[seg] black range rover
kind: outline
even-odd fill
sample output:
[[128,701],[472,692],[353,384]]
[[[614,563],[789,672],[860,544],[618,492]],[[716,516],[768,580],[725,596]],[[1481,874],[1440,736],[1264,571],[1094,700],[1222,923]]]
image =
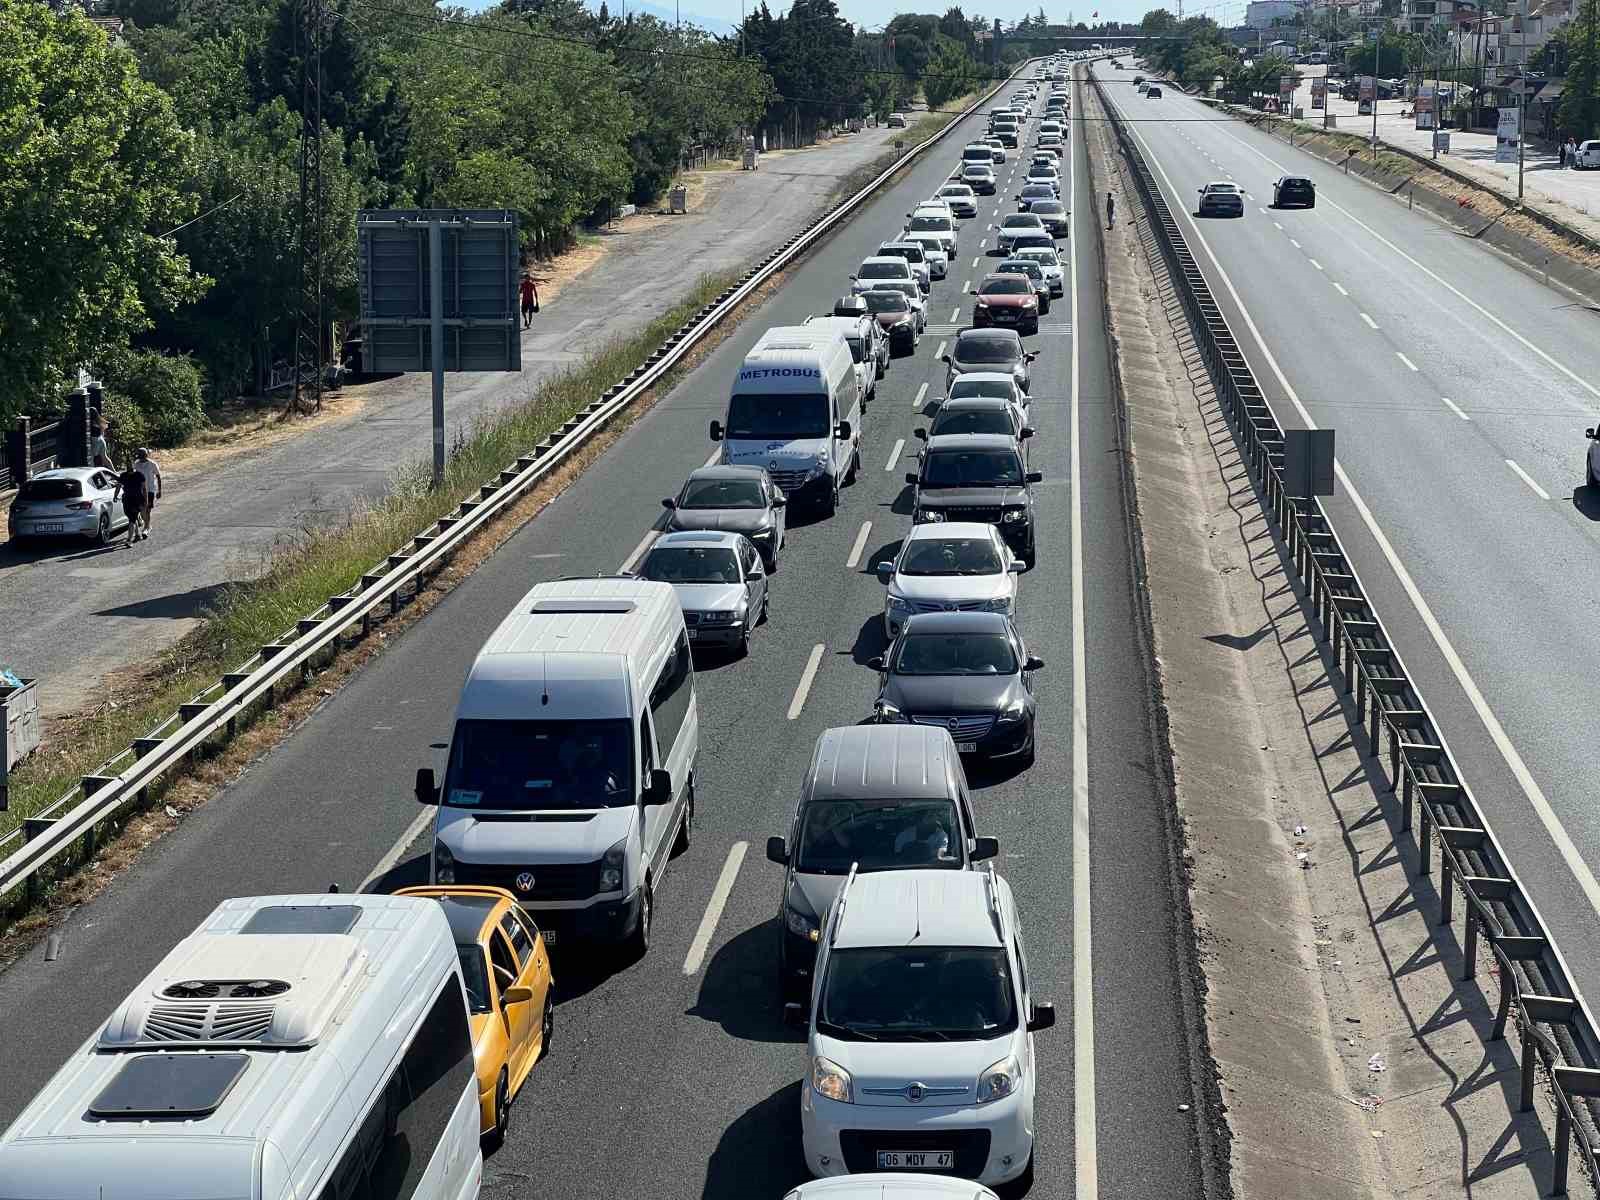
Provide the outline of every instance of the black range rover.
[[915,487],[913,518],[914,522],[984,522],[996,525],[1009,546],[1031,570],[1036,558],[1034,506],[1030,485],[1042,481],[1041,473],[1027,471],[1017,441],[1003,434],[953,434],[929,438],[918,471],[906,474],[906,481]]

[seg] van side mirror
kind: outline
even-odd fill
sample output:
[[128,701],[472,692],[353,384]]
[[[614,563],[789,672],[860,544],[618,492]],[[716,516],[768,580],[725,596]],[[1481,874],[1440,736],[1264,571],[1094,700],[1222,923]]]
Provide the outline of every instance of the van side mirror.
[[919,427],[914,430],[913,436],[919,440],[926,440],[928,435],[926,429],[922,427]]
[[1034,428],[1024,426],[1019,432],[1019,440],[1026,440],[1035,436],[1036,432]]
[[669,497],[662,500],[662,505],[665,509],[672,510],[676,509],[676,503],[675,499]]
[[673,792],[673,785],[670,773],[666,769],[655,768],[650,771],[648,784],[643,797],[645,804],[655,806],[662,805],[670,802]]
[[1033,1032],[1045,1030],[1053,1027],[1056,1022],[1056,1013],[1053,1003],[1047,1002],[1040,1002],[1032,1005],[1028,1023],[1028,1031]]
[[1043,478],[1042,472],[1034,471],[1025,474],[1024,478],[1026,483],[1032,484],[1042,482]]
[[999,853],[999,843],[998,838],[983,836],[974,838],[974,843],[970,858],[974,861],[981,861],[997,857]]
[[770,505],[775,509],[787,508],[787,498],[781,495],[773,497]]
[[908,472],[905,476],[905,482],[914,486],[918,483],[918,475],[914,472]]
[[835,436],[841,440],[849,440],[852,436],[852,427],[850,421],[840,421],[836,427],[835,432]]
[[711,420],[708,431],[710,439],[715,442],[723,440],[724,434],[724,428],[719,420]]
[[439,803],[439,791],[436,784],[432,767],[422,767],[417,769],[414,788],[416,798],[419,803],[436,807]]
[[770,862],[780,865],[787,865],[789,857],[785,839],[779,836],[770,836],[766,843],[766,856]]
[[949,354],[944,355],[940,356],[940,360],[948,365],[951,361],[951,358]]
[[891,581],[894,570],[894,562],[884,561],[876,564],[875,571],[881,583],[887,584]]
[[1037,656],[1029,656],[1024,665],[1024,671],[1036,671],[1044,668],[1045,664],[1044,660]]
[[1585,431],[1585,436],[1592,440],[1596,438],[1596,428],[1587,428]]
[[1008,565],[1008,572],[1021,574],[1025,568],[1025,564],[1019,559],[1014,559]]

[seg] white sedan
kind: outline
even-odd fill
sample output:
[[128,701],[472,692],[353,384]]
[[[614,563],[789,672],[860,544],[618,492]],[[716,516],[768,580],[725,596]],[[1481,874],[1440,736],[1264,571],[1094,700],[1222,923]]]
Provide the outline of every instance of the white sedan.
[[1014,615],[1018,575],[1025,564],[1014,556],[994,525],[984,522],[951,522],[914,525],[908,533],[895,560],[877,563],[878,578],[888,586],[884,617],[885,634],[892,641],[898,634],[902,625],[913,613],[985,611]]
[[117,475],[108,469],[92,468],[59,468],[34,474],[20,489],[9,510],[8,523],[10,537],[14,541],[30,538],[81,536],[105,546],[128,523],[118,499]]

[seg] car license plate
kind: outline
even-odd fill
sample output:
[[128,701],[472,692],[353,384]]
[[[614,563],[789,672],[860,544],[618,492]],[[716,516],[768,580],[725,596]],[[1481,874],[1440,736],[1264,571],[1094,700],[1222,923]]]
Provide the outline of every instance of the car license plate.
[[975,753],[978,745],[974,742],[966,742],[964,743],[957,743],[956,746],[958,753]]
[[954,1170],[954,1153],[948,1151],[932,1152],[878,1151],[876,1157],[878,1169],[914,1171],[924,1170]]
[[41,522],[35,524],[34,529],[41,534],[59,534],[63,532],[65,526],[60,522]]
[[546,928],[540,930],[543,938],[547,946],[554,946],[560,940],[557,932]]

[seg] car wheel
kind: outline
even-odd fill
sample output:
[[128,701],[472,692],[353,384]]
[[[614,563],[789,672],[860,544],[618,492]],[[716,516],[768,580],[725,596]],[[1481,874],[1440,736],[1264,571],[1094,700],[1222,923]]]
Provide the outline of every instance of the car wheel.
[[1029,572],[1036,566],[1036,547],[1031,547],[1021,556],[1025,567]]
[[102,511],[99,520],[96,532],[93,539],[98,546],[107,546],[111,540],[112,534],[110,512]]
[[625,944],[626,955],[635,961],[641,960],[647,954],[650,942],[653,913],[653,900],[651,884],[647,881],[642,886],[640,892],[640,907],[635,929]]
[[839,503],[839,488],[836,480],[828,491],[821,505],[822,516],[831,518],[837,511]]
[[1600,480],[1595,475],[1592,458],[1586,461],[1586,484],[1589,489],[1600,489]]
[[553,1040],[554,1010],[553,996],[555,984],[551,983],[547,989],[547,993],[541,1018],[541,1043],[539,1061],[547,1057]]
[[1050,301],[1048,296],[1046,296],[1041,298],[1040,315],[1047,315],[1050,310]]
[[758,620],[758,624],[764,625],[768,623],[770,618],[770,588],[764,593],[762,606]]
[[504,1144],[510,1125],[510,1099],[506,1072],[502,1070],[496,1085],[494,1101],[494,1124],[483,1140],[491,1150],[500,1148]]
[[735,651],[735,657],[741,659],[748,657],[750,650],[750,645],[752,629],[752,624],[747,615],[745,623],[741,627],[740,639]]
[[1039,322],[1036,317],[1031,324],[1028,331],[1031,335],[1037,335],[1039,331]]
[[671,852],[673,857],[679,856],[689,849],[692,839],[692,829],[695,812],[695,798],[691,779],[689,793],[686,800],[684,815],[680,823]]

